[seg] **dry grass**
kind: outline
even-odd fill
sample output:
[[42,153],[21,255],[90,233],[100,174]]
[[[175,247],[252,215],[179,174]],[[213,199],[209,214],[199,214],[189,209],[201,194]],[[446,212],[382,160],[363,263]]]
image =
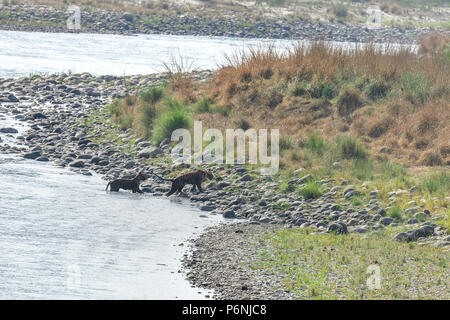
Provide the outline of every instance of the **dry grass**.
[[[299,140],[311,129],[331,138],[342,133],[356,135],[377,153],[380,158],[387,156],[415,165],[430,164],[450,164],[446,150],[449,144],[450,102],[450,61],[445,54],[449,38],[432,35],[429,40],[423,39],[419,55],[407,49],[396,49],[389,47],[384,50],[369,46],[351,51],[328,47],[323,43],[315,43],[311,47],[297,46],[282,52],[272,49],[253,48],[246,52],[242,51],[227,57],[227,63],[216,73],[208,88],[212,104],[227,106],[231,111],[231,122],[234,116],[251,119],[253,128],[279,128],[282,134]],[[219,124],[212,115],[210,124]],[[439,155],[430,160],[430,154]],[[222,122],[221,128],[227,125]]]

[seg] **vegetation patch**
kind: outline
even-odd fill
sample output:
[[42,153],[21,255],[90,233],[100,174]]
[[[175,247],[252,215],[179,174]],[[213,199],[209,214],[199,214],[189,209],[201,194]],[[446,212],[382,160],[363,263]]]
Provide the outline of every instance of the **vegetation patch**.
[[[285,275],[279,289],[289,290],[302,299],[448,299],[450,290],[448,279],[450,255],[446,248],[426,247],[413,245],[395,241],[384,235],[371,235],[366,237],[355,235],[311,234],[309,230],[301,229],[284,229],[267,232],[261,239],[262,247],[258,249],[259,257],[252,267],[262,272]],[[369,289],[368,282],[371,272],[375,268],[380,270],[380,289]]]

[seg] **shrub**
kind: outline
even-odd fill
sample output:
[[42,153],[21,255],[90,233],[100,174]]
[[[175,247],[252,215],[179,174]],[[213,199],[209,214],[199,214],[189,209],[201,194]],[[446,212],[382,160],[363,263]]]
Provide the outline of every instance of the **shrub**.
[[337,3],[339,4],[334,4],[332,9],[334,14],[337,18],[343,18],[347,17],[348,11],[347,6],[342,3]]
[[363,104],[360,95],[359,91],[355,88],[349,87],[345,87],[340,93],[337,102],[337,108],[339,116],[346,116],[350,114],[354,111],[360,108]]
[[444,170],[440,170],[442,171],[432,173],[426,176],[423,180],[421,184],[421,189],[425,192],[427,192],[431,194],[434,193],[445,192],[449,190],[450,188],[450,177],[446,171]]
[[349,136],[341,137],[336,139],[336,144],[338,155],[343,159],[349,159],[366,160],[368,157],[368,153],[360,142],[356,138]]
[[285,136],[281,136],[279,139],[279,147],[281,151],[288,150],[292,148],[293,146],[292,138],[290,136],[286,137]]
[[122,109],[121,105],[120,100],[116,99],[112,101],[107,107],[108,112],[114,117],[120,117],[122,114]]
[[388,131],[393,122],[393,120],[389,117],[385,117],[381,119],[379,119],[370,124],[367,133],[370,137],[377,138],[381,136]]
[[216,113],[220,114],[225,117],[228,117],[229,113],[229,108],[225,107],[227,106],[218,105],[214,107],[211,110],[212,113]]
[[326,140],[316,134],[313,133],[308,136],[308,139],[305,145],[306,148],[315,153],[319,155],[323,155],[324,153],[328,148],[328,144]]
[[385,97],[390,88],[387,82],[381,78],[377,78],[377,79],[370,81],[366,88],[366,96],[373,101],[380,99]]
[[155,104],[163,97],[163,89],[160,87],[155,86],[140,92],[139,95],[142,100],[148,103]]
[[392,218],[397,220],[401,220],[402,216],[402,212],[400,208],[398,206],[394,206],[388,210],[388,215]]
[[174,108],[167,107],[155,120],[153,125],[152,136],[153,141],[158,144],[166,138],[170,138],[174,130],[181,128],[190,129],[192,121],[190,116],[187,112],[184,107]]
[[209,113],[211,110],[211,102],[209,98],[207,97],[205,97],[199,101],[196,106],[196,108],[195,108],[197,113]]
[[147,104],[142,104],[140,110],[140,115],[139,119],[143,128],[143,133],[146,139],[149,137],[153,126],[153,122],[156,116],[156,110],[153,104],[145,103]]
[[248,130],[251,126],[249,122],[245,119],[242,118],[236,121],[235,122],[236,127],[244,130],[244,131]]
[[437,151],[429,150],[424,152],[423,152],[419,160],[420,164],[427,166],[438,166],[443,164],[443,160],[439,153]]
[[321,197],[323,193],[321,185],[314,181],[309,181],[306,185],[301,191],[301,195],[306,199],[317,199]]
[[424,104],[428,98],[431,91],[431,89],[426,80],[424,74],[414,74],[406,73],[400,78],[401,88],[403,94],[407,100],[413,104]]

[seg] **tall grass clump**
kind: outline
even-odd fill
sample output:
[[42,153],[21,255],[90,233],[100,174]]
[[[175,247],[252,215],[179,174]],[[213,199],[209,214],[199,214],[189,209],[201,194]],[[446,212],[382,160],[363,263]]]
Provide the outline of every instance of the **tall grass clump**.
[[360,108],[363,104],[360,93],[356,88],[352,87],[345,87],[340,93],[338,97],[337,104],[337,111],[340,116],[347,116],[356,110]]
[[208,97],[204,97],[198,102],[195,109],[197,113],[207,113],[211,112],[211,101]]
[[163,95],[163,87],[154,86],[152,87],[147,89],[140,92],[139,95],[140,97],[143,101],[154,105],[155,104],[162,99]]
[[311,180],[306,184],[306,185],[300,192],[303,197],[307,200],[312,199],[317,199],[321,197],[323,193],[322,187],[321,186],[318,182]]
[[322,137],[314,133],[310,133],[307,140],[305,144],[305,148],[318,155],[323,155],[328,148],[328,142]]
[[421,185],[422,190],[427,193],[433,194],[438,193],[444,193],[450,191],[450,176],[446,170],[442,170],[440,171],[431,173],[423,178]]
[[336,149],[337,153],[342,159],[357,160],[368,160],[369,154],[364,147],[356,138],[349,136],[344,136],[336,139]]
[[182,128],[187,129],[191,127],[192,122],[191,117],[184,106],[177,101],[173,99],[169,99],[166,104],[166,108],[158,115],[153,124],[152,139],[157,145],[166,138],[170,138],[174,130]]

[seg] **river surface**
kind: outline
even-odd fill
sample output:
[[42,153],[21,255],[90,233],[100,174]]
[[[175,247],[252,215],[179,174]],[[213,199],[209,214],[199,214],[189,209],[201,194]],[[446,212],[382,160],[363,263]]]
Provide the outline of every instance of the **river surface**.
[[[70,71],[74,73],[89,72],[96,75],[114,75],[118,76],[138,74],[145,74],[166,71],[163,63],[169,63],[174,59],[189,69],[214,69],[226,62],[225,56],[231,56],[237,52],[251,48],[264,48],[270,46],[280,50],[291,48],[295,44],[310,45],[308,41],[233,38],[223,37],[161,35],[137,35],[133,36],[102,34],[84,34],[0,31],[0,78],[13,78],[35,74],[50,74]],[[326,42],[330,45],[343,48],[352,49],[360,44],[345,42]],[[401,45],[389,45],[394,48],[407,47],[417,50],[417,46]],[[380,43],[374,46],[384,48],[385,44]]]
[[180,259],[185,251],[188,238],[221,221],[221,216],[207,215],[192,207],[162,198],[125,192],[113,193],[104,191],[106,183],[97,176],[84,176],[56,167],[50,163],[40,163],[7,155],[0,155],[0,177],[2,184],[0,201],[0,299],[202,299],[206,293],[191,287],[180,272],[181,266]]
[[0,78],[12,78],[34,74],[50,74],[70,71],[74,73],[89,72],[96,75],[114,75],[118,76],[138,74],[145,74],[165,71],[164,63],[170,62],[174,59],[193,69],[216,69],[217,65],[225,62],[225,54],[230,55],[239,50],[247,49],[252,46],[259,46],[274,45],[278,47],[285,47],[293,42],[285,40],[256,40],[236,38],[196,36],[148,35],[129,36],[104,34],[82,34],[0,31]]

